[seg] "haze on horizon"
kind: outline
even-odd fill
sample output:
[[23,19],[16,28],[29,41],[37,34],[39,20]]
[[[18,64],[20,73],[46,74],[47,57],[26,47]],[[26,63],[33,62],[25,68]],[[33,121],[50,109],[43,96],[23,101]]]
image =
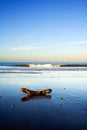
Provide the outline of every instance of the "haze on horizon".
[[0,23],[0,61],[86,61],[87,63],[87,0],[0,0],[0,14],[1,18]]

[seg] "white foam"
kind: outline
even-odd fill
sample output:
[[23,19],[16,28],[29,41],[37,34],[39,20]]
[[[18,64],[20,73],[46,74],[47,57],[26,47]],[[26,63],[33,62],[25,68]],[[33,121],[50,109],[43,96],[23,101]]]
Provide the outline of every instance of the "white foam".
[[0,66],[0,72],[3,73],[13,73],[11,72],[15,73],[13,72],[18,73],[21,72],[19,73],[23,72],[28,73],[26,72],[30,72],[34,71],[32,72],[36,71],[34,72],[39,71],[87,71],[87,67],[55,67],[54,65],[54,67],[50,64],[46,64],[44,65],[36,65],[32,66],[31,64],[31,67],[19,67],[15,66],[17,67],[7,66]]

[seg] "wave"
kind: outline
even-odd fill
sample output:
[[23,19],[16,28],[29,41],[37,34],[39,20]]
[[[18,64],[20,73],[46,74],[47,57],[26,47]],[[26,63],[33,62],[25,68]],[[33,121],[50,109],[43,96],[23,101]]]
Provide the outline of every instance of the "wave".
[[78,64],[74,63],[72,64],[68,63],[70,64],[16,64],[12,66],[26,67],[37,68],[49,68],[62,67],[87,67],[87,64]]
[[17,64],[12,66],[26,67],[37,68],[51,68],[55,66],[56,67],[60,67],[60,65],[55,65],[57,66],[50,64]]
[[40,71],[38,72],[45,71],[87,71],[87,67],[62,67],[55,65],[50,65],[52,64],[48,65],[50,64],[47,64],[43,65],[31,65],[30,67],[26,67],[22,66],[23,67],[17,66],[0,66],[0,73],[25,73],[36,72]]

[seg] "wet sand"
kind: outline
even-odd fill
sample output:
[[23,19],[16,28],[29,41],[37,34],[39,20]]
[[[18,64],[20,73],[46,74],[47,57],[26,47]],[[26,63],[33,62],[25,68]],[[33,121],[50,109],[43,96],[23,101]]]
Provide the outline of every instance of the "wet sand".
[[[8,73],[0,74],[0,130],[59,130],[87,130],[87,72],[74,72],[76,71],[69,72],[65,71],[67,72],[48,72],[44,72],[40,74],[26,74]],[[30,98],[30,97],[20,91],[20,87],[25,87],[29,89],[36,90],[40,90],[50,88],[52,89],[52,93],[48,95],[44,96],[35,96]]]

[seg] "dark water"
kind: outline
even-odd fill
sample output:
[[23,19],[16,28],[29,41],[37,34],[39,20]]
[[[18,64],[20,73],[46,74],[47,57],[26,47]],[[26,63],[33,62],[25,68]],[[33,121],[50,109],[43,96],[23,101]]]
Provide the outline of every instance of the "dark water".
[[[22,74],[16,73],[4,73],[0,74],[0,130],[87,130],[87,71],[75,71],[53,72],[49,71],[51,72],[45,72],[37,74],[28,74],[20,73]],[[40,90],[50,88],[52,89],[52,93],[50,95],[30,98],[25,94],[20,91],[20,87],[25,87],[34,90]]]

